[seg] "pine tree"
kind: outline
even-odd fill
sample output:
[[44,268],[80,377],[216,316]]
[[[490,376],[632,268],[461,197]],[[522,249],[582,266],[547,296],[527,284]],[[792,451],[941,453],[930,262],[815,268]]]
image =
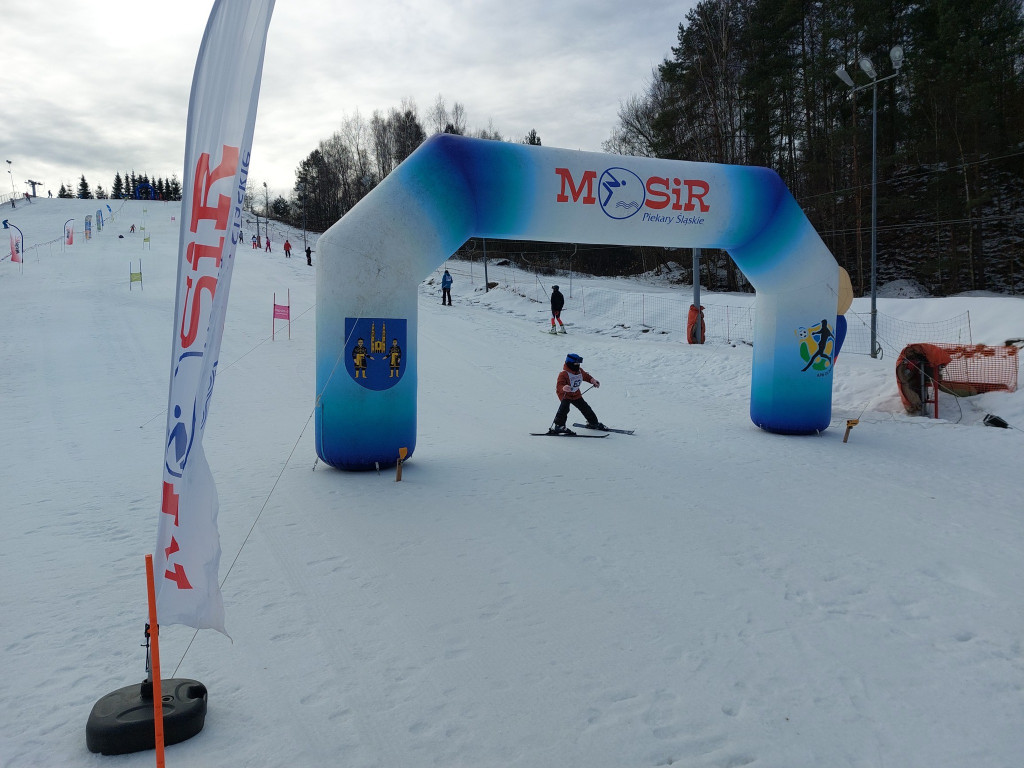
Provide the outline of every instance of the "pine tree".
[[117,172],[113,183],[111,195],[113,199],[120,199],[124,193],[124,185],[120,173]]
[[63,183],[62,183],[59,189],[58,198],[67,199],[73,198],[73,196]]
[[541,146],[541,140],[535,129],[531,129],[531,131],[524,137],[523,143],[529,145]]
[[93,197],[90,187],[83,173],[80,179],[77,197],[80,199],[92,199]]

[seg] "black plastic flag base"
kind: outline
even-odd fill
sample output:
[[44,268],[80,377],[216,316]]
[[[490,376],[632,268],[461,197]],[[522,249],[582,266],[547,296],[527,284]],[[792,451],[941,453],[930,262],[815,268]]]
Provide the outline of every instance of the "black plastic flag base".
[[[86,728],[87,747],[91,752],[111,755],[132,753],[155,748],[155,735],[152,684],[147,681],[142,683],[121,688],[106,695],[96,702],[89,716]],[[162,691],[164,744],[170,745],[184,741],[198,734],[203,729],[207,707],[207,688],[201,683],[192,679],[175,678],[161,680]]]

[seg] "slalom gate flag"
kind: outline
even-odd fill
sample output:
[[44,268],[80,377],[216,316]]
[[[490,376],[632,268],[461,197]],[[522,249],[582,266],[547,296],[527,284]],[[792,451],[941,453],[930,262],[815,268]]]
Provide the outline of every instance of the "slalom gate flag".
[[159,623],[216,629],[226,634],[223,603],[218,578],[221,551],[217,526],[218,502],[216,487],[201,443],[215,380],[236,245],[241,228],[242,205],[247,180],[267,34],[275,0],[215,0],[202,41],[192,84],[187,127],[178,259],[178,270],[161,503],[154,563]]

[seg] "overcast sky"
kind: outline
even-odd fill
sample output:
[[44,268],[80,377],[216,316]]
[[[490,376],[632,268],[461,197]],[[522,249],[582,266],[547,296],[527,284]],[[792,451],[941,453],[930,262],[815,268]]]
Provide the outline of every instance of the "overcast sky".
[[[668,56],[691,0],[640,0],[626,4],[587,0],[379,0],[278,0],[270,27],[254,141],[250,187],[267,182],[272,192],[289,193],[298,164],[357,110],[364,119],[413,98],[422,122],[439,95],[464,106],[469,130],[492,127],[508,138],[520,140],[534,128],[545,146],[599,151],[616,123],[619,103],[644,89],[653,68]],[[134,0],[47,0],[43,2],[4,3],[2,35],[6,54],[0,99],[4,167],[3,190],[27,191],[26,178],[42,181],[41,195],[64,184],[76,187],[81,175],[110,191],[115,172],[147,173],[155,177],[183,176],[184,136],[192,74],[212,0],[157,2]]]

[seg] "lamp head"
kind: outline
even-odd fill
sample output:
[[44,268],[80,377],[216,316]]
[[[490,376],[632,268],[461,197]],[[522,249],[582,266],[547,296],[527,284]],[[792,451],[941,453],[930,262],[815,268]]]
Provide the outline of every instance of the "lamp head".
[[854,87],[854,83],[851,77],[843,65],[840,65],[836,68],[835,73],[842,82],[849,87]]
[[862,56],[858,62],[861,69],[873,80],[877,79],[877,74],[870,59],[866,56]]
[[890,52],[890,56],[894,69],[898,71],[901,69],[904,59],[904,54],[903,47],[898,44],[893,46]]

